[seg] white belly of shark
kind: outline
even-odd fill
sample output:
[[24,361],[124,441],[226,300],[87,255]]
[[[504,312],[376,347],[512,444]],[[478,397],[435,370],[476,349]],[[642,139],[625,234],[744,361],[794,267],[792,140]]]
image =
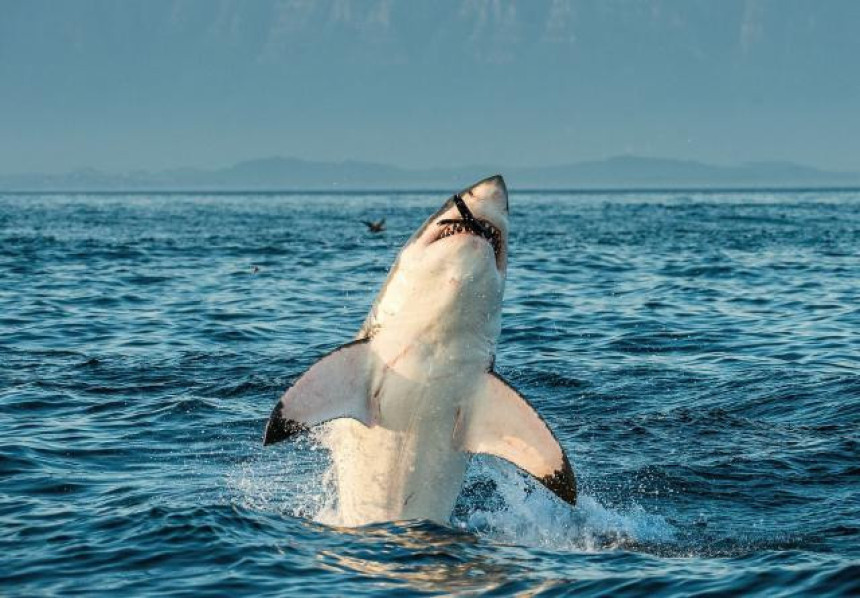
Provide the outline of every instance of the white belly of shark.
[[276,404],[264,433],[264,445],[285,440],[316,425],[331,421],[324,442],[331,450],[337,479],[339,524],[353,526],[384,521],[424,519],[447,523],[463,482],[470,454],[489,453],[515,463],[571,505],[576,501],[575,475],[563,450],[544,421],[524,399],[493,371],[495,348],[500,330],[500,311],[507,263],[508,195],[501,176],[483,180],[449,199],[405,244],[356,339],[325,356],[304,373]]

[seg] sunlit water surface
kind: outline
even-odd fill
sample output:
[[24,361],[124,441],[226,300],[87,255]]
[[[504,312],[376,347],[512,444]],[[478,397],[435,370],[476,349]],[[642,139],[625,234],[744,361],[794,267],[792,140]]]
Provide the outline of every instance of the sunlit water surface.
[[[771,193],[512,194],[511,258],[497,367],[546,417],[571,456],[580,481],[581,503],[572,511],[509,465],[487,458],[475,459],[449,529],[416,520],[347,530],[324,524],[335,503],[327,453],[313,437],[295,444],[261,448],[262,429],[276,398],[316,357],[353,337],[402,242],[445,199],[443,194],[269,195],[0,195],[0,594],[275,595],[292,593],[497,592],[676,595],[697,592],[840,595],[860,592],[860,458],[860,192],[811,191]],[[374,237],[359,220],[386,216],[389,230]]]

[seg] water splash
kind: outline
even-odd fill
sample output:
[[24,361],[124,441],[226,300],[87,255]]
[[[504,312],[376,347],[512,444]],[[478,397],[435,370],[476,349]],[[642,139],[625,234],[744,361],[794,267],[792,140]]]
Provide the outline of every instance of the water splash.
[[274,512],[293,517],[317,521],[321,523],[336,524],[331,515],[337,512],[337,494],[333,468],[329,455],[320,442],[321,429],[316,429],[311,434],[290,443],[264,449],[257,447],[251,457],[235,464],[228,469],[225,478],[225,500],[253,510]]
[[[606,508],[594,496],[580,495],[576,507],[572,508],[558,499],[516,468],[491,457],[478,457],[472,460],[465,488],[452,518],[453,525],[497,542],[564,551],[591,552],[633,547],[637,545],[672,542],[676,536],[675,529],[661,516],[648,513],[638,505],[624,511]],[[476,493],[472,490],[476,485],[484,490]]]
[[[607,508],[591,495],[580,495],[576,509],[565,504],[514,467],[491,457],[477,457],[472,460],[464,486],[451,519],[452,527],[493,542],[560,551],[594,552],[674,542],[677,530],[661,516],[648,513],[637,505],[623,511]],[[328,452],[320,443],[327,431],[323,427],[308,438],[279,450],[276,454],[259,452],[251,458],[235,465],[227,473],[228,500],[249,509],[275,512],[292,517],[307,519],[328,526],[341,527],[345,524],[339,511],[335,472]]]

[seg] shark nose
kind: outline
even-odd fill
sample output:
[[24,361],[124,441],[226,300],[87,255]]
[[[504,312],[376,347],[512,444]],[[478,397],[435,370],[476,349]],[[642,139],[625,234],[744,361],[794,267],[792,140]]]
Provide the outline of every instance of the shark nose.
[[498,202],[504,210],[508,211],[508,195],[506,185],[502,176],[498,174],[487,178],[475,184],[469,189],[469,193],[473,196],[482,201],[489,201]]

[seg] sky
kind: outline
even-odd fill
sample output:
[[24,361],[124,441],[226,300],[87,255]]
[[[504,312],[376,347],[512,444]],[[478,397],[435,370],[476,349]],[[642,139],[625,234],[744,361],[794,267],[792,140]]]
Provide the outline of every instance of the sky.
[[860,2],[851,0],[193,0],[0,0],[0,175],[33,172],[58,173],[86,167],[116,172],[187,167],[219,168],[244,160],[277,155],[324,161],[356,160],[422,168],[477,164],[517,166],[555,165],[628,154],[734,164],[756,161],[791,161],[831,170],[860,171]]

